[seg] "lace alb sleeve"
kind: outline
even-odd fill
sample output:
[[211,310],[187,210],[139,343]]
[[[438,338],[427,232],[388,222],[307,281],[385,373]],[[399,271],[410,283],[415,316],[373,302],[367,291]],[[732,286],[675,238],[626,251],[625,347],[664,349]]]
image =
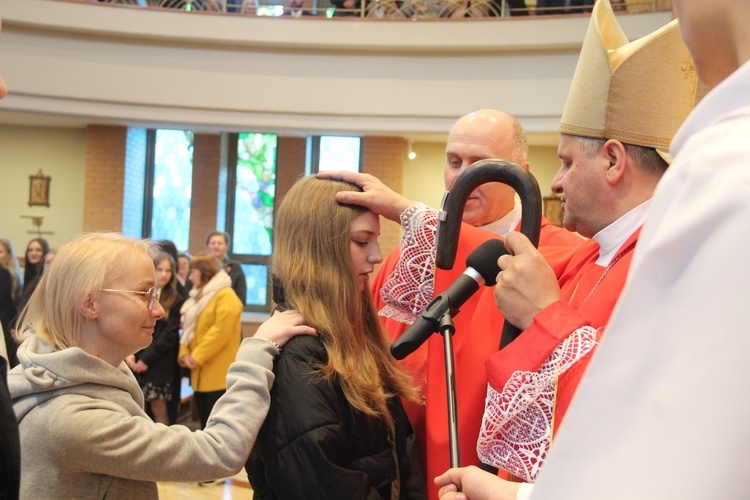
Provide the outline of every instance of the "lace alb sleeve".
[[378,314],[411,325],[433,298],[434,288],[436,247],[437,211],[421,203],[416,203],[405,210],[401,215],[403,234],[400,244],[400,256],[394,270],[387,279],[381,290],[381,296],[386,305]]
[[575,331],[562,341],[551,355],[536,372],[518,370],[513,374],[500,392],[488,384],[485,412],[477,444],[477,453],[482,462],[507,471],[526,482],[534,483],[549,451],[552,435],[555,395],[558,378],[592,350],[597,344],[596,330],[588,325]]

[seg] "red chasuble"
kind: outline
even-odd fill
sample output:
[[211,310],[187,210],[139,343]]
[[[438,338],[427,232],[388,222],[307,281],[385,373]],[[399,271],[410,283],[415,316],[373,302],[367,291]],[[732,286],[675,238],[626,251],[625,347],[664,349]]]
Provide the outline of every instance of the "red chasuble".
[[[475,451],[483,414],[488,379],[483,366],[488,357],[498,351],[504,320],[494,303],[494,287],[484,287],[464,304],[454,319],[456,332],[453,337],[461,466],[476,465],[480,462]],[[424,395],[424,405],[404,401],[405,408],[416,433],[428,491],[428,498],[437,498],[437,490],[432,480],[450,467],[448,414],[443,337],[435,333],[421,347],[401,361],[401,366],[411,374]],[[485,241],[499,236],[485,230],[462,224],[455,264],[452,270],[435,270],[435,296],[447,288],[465,271],[465,261],[469,254]],[[567,261],[574,250],[586,241],[579,236],[557,227],[543,219],[540,236],[540,247],[546,246],[557,271],[562,270],[562,263]],[[380,295],[380,290],[395,267],[399,257],[398,247],[384,261],[373,280],[371,287],[377,309],[386,305]],[[410,326],[388,318],[381,318],[391,339],[396,339]]]
[[[562,300],[551,305],[536,315],[531,326],[503,350],[492,354],[486,364],[487,373],[490,384],[487,418],[479,446],[486,461],[526,481],[534,481],[547,453],[552,437],[561,423],[574,394],[591,358],[594,347],[601,337],[625,283],[640,229],[623,244],[607,268],[595,264],[599,256],[599,245],[591,240],[582,245],[568,262],[559,278]],[[590,338],[577,338],[577,329],[589,326]],[[552,372],[557,368],[562,372],[558,377]],[[486,456],[495,457],[495,461],[487,460]]]

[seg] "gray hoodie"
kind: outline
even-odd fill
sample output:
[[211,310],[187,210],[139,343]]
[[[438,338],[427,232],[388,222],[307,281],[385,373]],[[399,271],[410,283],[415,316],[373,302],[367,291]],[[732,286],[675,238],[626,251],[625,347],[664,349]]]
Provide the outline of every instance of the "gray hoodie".
[[271,343],[261,339],[249,338],[244,341],[227,376],[227,393],[216,403],[205,431],[193,432],[181,425],[167,426],[154,423],[143,410],[143,394],[133,375],[124,363],[117,368],[75,347],[54,352],[37,335],[33,334],[18,349],[20,364],[9,373],[8,383],[20,430],[22,458],[21,498],[77,498],[138,499],[159,498],[155,481],[198,481],[235,475],[244,465],[269,407],[269,391],[273,381],[272,367],[276,349]]

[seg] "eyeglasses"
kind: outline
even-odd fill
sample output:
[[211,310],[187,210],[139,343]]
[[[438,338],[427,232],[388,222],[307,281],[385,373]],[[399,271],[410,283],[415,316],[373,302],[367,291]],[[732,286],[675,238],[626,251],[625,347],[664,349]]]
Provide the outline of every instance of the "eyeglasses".
[[102,289],[99,291],[111,292],[126,293],[130,293],[144,296],[148,297],[147,308],[149,311],[153,308],[154,301],[159,301],[162,290],[161,288],[152,287],[147,291],[122,290],[120,289]]

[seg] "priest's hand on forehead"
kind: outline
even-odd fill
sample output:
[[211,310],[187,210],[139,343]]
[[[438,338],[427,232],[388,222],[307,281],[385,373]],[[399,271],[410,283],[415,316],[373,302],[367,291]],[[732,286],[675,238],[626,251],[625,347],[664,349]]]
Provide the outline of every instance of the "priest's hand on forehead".
[[364,206],[375,213],[396,222],[400,222],[401,213],[415,203],[409,199],[389,188],[373,175],[346,171],[324,171],[315,175],[321,179],[338,180],[359,186],[364,192],[348,191],[340,191],[335,198],[341,203]]

